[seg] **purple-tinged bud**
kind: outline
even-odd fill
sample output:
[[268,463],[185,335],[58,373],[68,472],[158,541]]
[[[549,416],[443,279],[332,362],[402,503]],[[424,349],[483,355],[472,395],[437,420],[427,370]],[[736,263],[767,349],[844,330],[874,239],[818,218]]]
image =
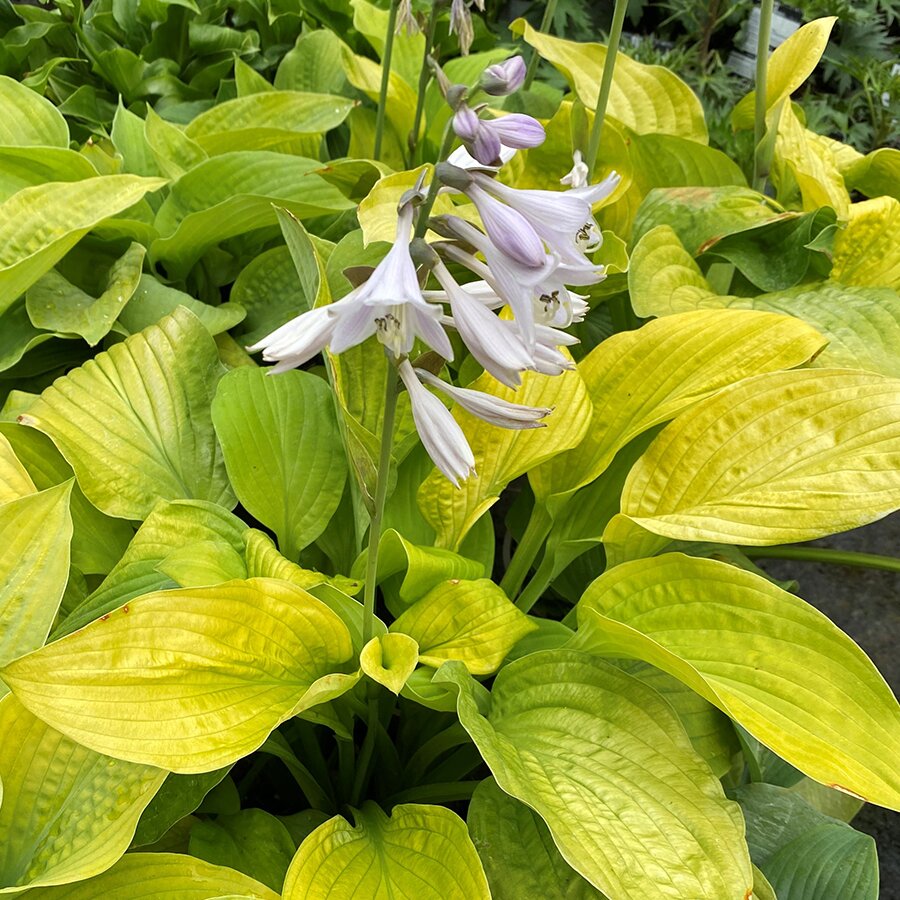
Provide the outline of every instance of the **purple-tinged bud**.
[[537,120],[530,116],[523,114],[514,113],[483,122],[483,127],[494,135],[503,146],[515,149],[527,149],[541,145],[546,137],[544,128]]
[[485,123],[479,119],[478,114],[463,102],[457,108],[452,121],[454,131],[461,139],[470,153],[476,160],[484,165],[494,165],[500,156],[501,140],[493,129],[487,127]]
[[524,82],[526,71],[526,65],[524,59],[520,56],[515,56],[501,63],[494,64],[486,68],[482,74],[480,84],[481,88],[491,96],[503,96],[513,93],[519,89]]

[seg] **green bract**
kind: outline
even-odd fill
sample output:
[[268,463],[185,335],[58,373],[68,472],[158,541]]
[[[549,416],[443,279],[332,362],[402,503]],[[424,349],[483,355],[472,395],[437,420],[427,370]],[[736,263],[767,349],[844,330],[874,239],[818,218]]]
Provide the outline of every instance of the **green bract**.
[[[900,507],[900,151],[839,143],[797,97],[827,50],[835,19],[808,21],[771,55],[758,110],[754,91],[716,117],[680,75],[647,56],[556,31],[592,4],[561,4],[543,23],[496,21],[496,4],[344,0],[60,0],[53,4],[0,3],[0,894],[38,900],[776,900],[878,900],[875,842],[849,823],[864,801],[900,811],[900,704],[865,652],[820,612],[754,563],[767,555],[834,560],[833,550],[790,546],[876,522]],[[447,168],[464,142],[483,172]],[[849,555],[838,560],[900,570],[897,559]]]

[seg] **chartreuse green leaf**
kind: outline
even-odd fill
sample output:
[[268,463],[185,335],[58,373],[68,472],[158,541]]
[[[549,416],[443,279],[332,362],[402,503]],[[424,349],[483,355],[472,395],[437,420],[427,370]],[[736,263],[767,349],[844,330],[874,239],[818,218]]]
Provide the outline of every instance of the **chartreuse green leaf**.
[[6,310],[17,297],[53,266],[86,234],[98,224],[133,205],[147,193],[158,189],[166,183],[163,179],[124,175],[110,175],[71,182],[53,182],[25,188],[0,204],[0,312]]
[[[392,49],[391,66],[413,88],[417,87],[422,65],[425,43],[424,35],[418,31],[411,33],[404,29],[395,35]],[[351,0],[350,4],[353,10],[353,25],[378,54],[383,59],[385,38],[388,26],[388,11],[380,8],[366,0]]]
[[[708,135],[700,101],[687,84],[671,71],[661,66],[644,65],[623,54],[617,57],[608,104],[607,113],[639,134],[652,133],[673,134],[706,144]],[[550,36],[535,29],[523,19],[517,19],[509,25],[512,33],[522,37],[567,78],[578,98],[589,109],[596,108],[607,48],[601,44],[576,42]]]
[[[401,604],[406,605],[418,600],[438,584],[450,579],[477,579],[485,574],[483,565],[449,550],[427,546],[418,546],[407,540],[394,529],[387,529],[382,533],[379,543],[377,578],[379,583],[392,576],[404,573],[398,591]],[[359,579],[364,579],[368,550],[364,551],[354,563],[353,574]]]
[[247,529],[243,534],[248,577],[270,577],[285,580],[305,589],[309,589],[322,584],[333,583],[343,590],[349,590],[354,594],[359,588],[359,582],[339,575],[330,577],[316,571],[305,569],[290,561],[280,554],[269,537],[256,529]]
[[93,297],[73,284],[56,270],[50,270],[27,290],[26,305],[30,320],[36,327],[64,334],[75,334],[84,338],[90,346],[94,346],[109,332],[123,308],[131,299],[139,284],[146,248],[134,242],[110,268],[104,290],[99,297]]
[[[384,136],[381,159],[396,170],[403,167],[405,154],[408,146],[407,139],[413,127],[417,96],[415,91],[396,70],[389,73],[388,81]],[[344,74],[352,86],[361,91],[373,102],[379,102],[382,67],[374,61],[363,56],[354,54],[346,45],[341,45],[341,61]],[[352,158],[370,158],[373,154],[375,115],[373,110],[357,107],[352,112],[348,121],[351,133],[348,155]]]
[[76,884],[58,887],[34,889],[26,894],[27,900],[95,900],[99,897],[114,897],[118,900],[279,900],[278,894],[256,880],[229,867],[214,865],[187,855],[176,853],[128,853],[104,874]]
[[537,627],[508,598],[499,587],[488,579],[469,581],[454,579],[440,584],[402,613],[390,627],[391,631],[410,635],[418,644],[420,662],[438,669],[446,660],[460,660],[472,675],[486,675],[495,671],[515,643]]
[[769,880],[780,900],[817,900],[821,898],[852,898],[860,900],[878,900],[878,863],[875,842],[869,835],[861,833],[840,821],[817,812],[799,796],[783,788],[768,784],[748,784],[735,789],[734,797],[741,805],[747,824],[747,838],[753,860]]
[[301,845],[288,871],[283,890],[284,900],[305,900],[316,897],[364,897],[368,900],[391,900],[398,897],[416,897],[422,900],[490,900],[490,894],[482,866],[462,820],[448,808],[419,804],[401,804],[393,808],[390,818],[371,801],[355,812],[356,827],[340,816],[335,816],[312,832]]
[[364,646],[360,655],[360,665],[363,673],[373,680],[398,695],[415,669],[419,658],[417,643],[411,636],[401,633],[389,633],[374,637]]
[[889,286],[900,289],[900,201],[892,197],[883,196],[873,199],[855,203],[850,206],[847,227],[838,233],[835,239],[833,265],[831,277],[844,284]]
[[531,807],[544,819],[564,859],[590,883],[614,900],[637,900],[666,895],[717,900],[747,900],[753,882],[739,808],[725,798],[718,780],[693,750],[673,710],[653,689],[593,655],[571,650],[548,650],[527,655],[500,670],[489,696],[457,661],[446,663],[434,678],[439,683],[453,683],[458,689],[458,714],[502,789]]
[[336,614],[299,587],[275,579],[250,579],[212,587],[164,591],[145,595],[77,631],[0,669],[0,674],[25,707],[84,746],[122,758],[185,773],[203,772],[226,765],[256,749],[279,723],[330,697],[316,682],[346,663],[352,652],[349,631]]
[[[379,179],[367,196],[359,205],[358,217],[365,245],[379,241],[394,242],[397,228],[397,208],[402,195],[414,186],[423,173],[427,173],[427,178],[431,179],[433,167],[428,164],[416,169],[388,174]],[[453,212],[458,214],[462,211],[455,208],[448,196],[440,196],[435,200],[434,215]]]
[[900,506],[900,418],[900,380],[862,371],[825,368],[771,373],[750,378],[719,392],[665,428],[631,471],[622,492],[621,512],[639,526],[669,539],[762,545],[808,540],[872,522]]
[[741,748],[732,722],[722,712],[693,690],[671,675],[653,666],[638,660],[621,660],[620,664],[624,671],[652,687],[667,701],[677,714],[695,750],[706,762],[717,777],[722,778],[731,769],[733,757]]
[[0,201],[6,200],[19,190],[48,182],[62,182],[75,181],[95,177],[99,174],[89,160],[77,151],[55,147],[19,147],[1,146],[0,151]]
[[243,534],[246,530],[246,524],[219,505],[203,501],[159,502],[138,530],[122,556],[96,590],[74,609],[54,634],[67,634],[123,605],[133,598],[150,592],[176,586],[176,582],[161,571],[166,561],[184,554],[190,555],[194,548],[204,548],[208,556],[210,545],[218,545],[224,558],[232,559],[234,554],[244,553]]
[[883,147],[853,161],[843,173],[848,187],[858,191],[871,198],[888,195],[900,201],[900,149],[889,147]]
[[88,499],[106,513],[123,518],[145,519],[158,500],[190,498],[209,500],[229,507],[235,505],[210,417],[210,405],[221,371],[216,345],[198,318],[185,309],[180,308],[156,324],[101,353],[54,383],[19,421],[48,434],[71,464]]
[[213,336],[229,330],[244,319],[245,311],[239,303],[227,302],[214,306],[202,302],[179,290],[163,284],[152,275],[142,274],[134,293],[124,309],[120,312],[115,329],[128,335],[135,334],[156,323],[182,306],[194,314]]
[[132,848],[156,843],[175,824],[198,808],[206,796],[228,774],[229,768],[225,767],[211,772],[190,775],[168,774],[163,784],[143,812],[131,843]]
[[763,744],[812,778],[890,808],[900,808],[900,777],[893,762],[900,747],[900,707],[877,670],[856,644],[813,607],[760,576],[719,561],[671,553],[625,563],[605,573],[591,585],[579,604],[579,621],[586,645],[605,654],[643,659],[675,676],[732,717]]
[[[774,50],[769,57],[766,73],[766,111],[772,110],[784,101],[801,86],[812,73],[825,51],[833,27],[837,19],[835,15],[814,20],[802,26]],[[748,129],[754,127],[755,91],[751,91],[737,104],[732,113],[732,124],[735,129]]]
[[6,437],[0,431],[0,505],[36,492],[37,489],[25,468],[19,460]]
[[477,477],[470,477],[458,489],[435,468],[418,491],[418,502],[425,519],[436,530],[436,546],[456,549],[477,520],[492,506],[507,483],[543,462],[579,444],[591,426],[591,401],[584,382],[578,370],[569,370],[558,376],[547,376],[526,371],[519,389],[507,388],[486,372],[470,386],[509,401],[531,406],[552,408],[553,412],[545,419],[546,427],[532,430],[512,431],[495,427],[466,413],[457,406],[453,413],[464,431],[474,454]]
[[301,219],[354,209],[355,204],[315,172],[322,164],[316,160],[263,150],[224,153],[197,164],[177,180],[159,210],[155,225],[162,237],[151,245],[151,257],[164,263],[170,277],[180,277],[186,274],[197,258],[208,248],[226,239],[260,228],[277,224],[273,203],[285,208]]
[[716,391],[754,374],[790,368],[808,361],[825,345],[824,337],[800,320],[770,313],[729,310],[701,310],[656,320],[637,330],[619,334],[601,343],[577,367],[591,398],[593,412],[592,425],[578,445],[528,473],[537,497],[545,504],[552,495],[567,494],[595,479],[609,466],[617,452],[640,433],[671,418]]
[[72,480],[63,484],[4,503],[0,507],[0,663],[5,663],[43,645],[55,618],[69,574],[72,521],[69,508]]
[[0,145],[4,146],[69,148],[69,131],[64,117],[51,102],[15,79],[2,75],[0,79]]
[[684,187],[656,188],[650,191],[642,202],[634,221],[632,243],[636,243],[647,232],[659,225],[667,224],[675,231],[689,253],[694,254],[701,252],[707,245],[724,236],[766,224],[785,214],[773,208],[771,200],[751,189],[733,185],[718,187]]
[[218,815],[215,820],[202,820],[194,824],[190,833],[189,852],[194,856],[211,863],[236,869],[278,891],[282,888],[285,874],[293,858],[296,847],[285,825],[277,818],[261,809],[251,808],[229,815]]
[[353,106],[353,101],[342,97],[323,94],[273,90],[241,97],[218,104],[196,117],[185,129],[184,134],[211,155],[240,149],[244,151],[264,149],[290,140],[298,135],[318,135],[333,129],[342,123]]
[[[89,502],[76,482],[73,482],[70,503],[73,528],[71,551],[73,564],[84,574],[106,574],[113,568],[121,557],[134,533],[131,523],[105,515]],[[73,479],[73,470],[47,436],[35,430],[18,424],[0,423],[0,434],[8,440],[38,490],[45,490]]]
[[28,886],[63,884],[88,878],[112,865],[126,851],[141,814],[167,775],[162,769],[125,762],[105,756],[77,744],[32,715],[13,695],[0,699],[0,732],[5,736],[0,748],[0,777],[3,787],[3,801],[0,807],[0,894],[15,893]]
[[629,295],[634,310],[640,317],[662,316],[703,308],[755,309],[795,316],[810,324],[828,339],[828,345],[809,363],[814,366],[858,368],[900,378],[900,295],[891,288],[843,285],[834,281],[814,282],[753,297],[721,296],[712,291],[696,263],[683,247],[672,229],[663,224],[645,234],[633,251],[629,273]]
[[567,864],[554,843],[546,824],[532,809],[500,789],[493,778],[488,778],[476,788],[468,810],[467,821],[470,834],[486,871],[493,900],[521,900],[527,896],[544,900],[604,900],[604,896]]
[[262,368],[242,367],[230,371],[220,380],[212,407],[212,417],[223,452],[228,475],[240,502],[252,515],[275,532],[283,555],[292,558],[321,534],[339,505],[348,473],[328,382],[308,372],[292,371],[270,378]]
[[244,345],[252,345],[292,318],[306,311],[314,300],[306,295],[304,287],[299,280],[289,251],[286,246],[278,246],[266,251],[252,259],[237,277],[230,291],[230,299],[247,311],[240,340]]
[[177,179],[187,171],[203,162],[208,156],[203,148],[186,136],[182,129],[160,117],[152,108],[148,106],[144,129],[144,137],[157,166],[163,174],[172,179]]

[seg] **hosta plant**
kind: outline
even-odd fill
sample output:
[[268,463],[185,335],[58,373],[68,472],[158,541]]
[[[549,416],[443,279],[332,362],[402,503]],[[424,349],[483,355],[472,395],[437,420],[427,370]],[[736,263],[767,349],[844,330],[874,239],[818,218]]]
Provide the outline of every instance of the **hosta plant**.
[[[48,77],[0,77],[0,781],[0,893],[31,898],[441,898],[606,897],[612,900],[867,900],[879,894],[874,842],[848,824],[864,801],[900,810],[900,706],[865,653],[787,584],[771,580],[754,560],[806,552],[792,545],[870,523],[900,508],[900,210],[897,150],[865,155],[808,131],[790,99],[819,61],[833,20],[813,20],[773,54],[759,92],[734,108],[732,125],[760,136],[752,174],[709,146],[700,102],[675,73],[513,22],[509,44],[492,47],[475,4],[151,3],[130,19],[127,5],[101,1],[38,12],[12,7],[33,28],[11,28],[3,44],[10,67],[41,62]],[[117,99],[91,120],[53,86],[90,49],[92,93]],[[211,54],[160,63],[165,33]],[[532,52],[560,70],[568,93],[535,82]]]

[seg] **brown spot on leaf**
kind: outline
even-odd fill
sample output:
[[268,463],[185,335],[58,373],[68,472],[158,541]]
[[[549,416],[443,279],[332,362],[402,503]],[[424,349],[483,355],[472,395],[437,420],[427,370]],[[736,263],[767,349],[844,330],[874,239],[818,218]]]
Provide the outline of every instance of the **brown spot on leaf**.
[[128,605],[124,605],[122,609],[123,613],[125,614],[129,613],[129,607]]
[[105,614],[100,617],[100,621],[105,621],[109,619],[109,614]]

